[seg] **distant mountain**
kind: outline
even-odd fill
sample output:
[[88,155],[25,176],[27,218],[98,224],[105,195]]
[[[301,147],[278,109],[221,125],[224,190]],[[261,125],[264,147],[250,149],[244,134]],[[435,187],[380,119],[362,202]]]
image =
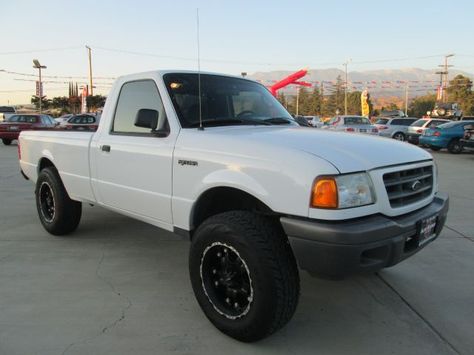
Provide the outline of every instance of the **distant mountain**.
[[[433,92],[439,82],[439,75],[434,74],[435,70],[427,70],[416,68],[408,68],[404,69],[379,70],[357,71],[350,71],[348,74],[349,90],[355,90],[367,88],[373,97],[390,96],[404,97],[405,93],[405,81],[410,85],[409,91],[410,97],[423,95],[429,92]],[[329,69],[309,69],[308,74],[300,80],[309,82],[316,86],[325,81],[324,88],[330,90],[332,85],[328,82],[334,82],[339,75],[344,81],[344,71],[336,68]],[[257,72],[249,75],[250,78],[261,81],[261,83],[268,86],[292,73],[292,71],[270,71],[268,72]],[[474,74],[452,69],[449,74],[449,80],[459,74],[474,78]],[[294,94],[295,90],[290,88],[283,91],[287,94]]]

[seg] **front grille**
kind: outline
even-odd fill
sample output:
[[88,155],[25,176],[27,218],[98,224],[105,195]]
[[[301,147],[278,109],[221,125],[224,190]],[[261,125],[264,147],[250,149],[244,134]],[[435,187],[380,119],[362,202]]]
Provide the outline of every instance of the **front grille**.
[[417,202],[427,197],[431,194],[433,187],[433,167],[431,166],[422,167],[383,174],[383,179],[390,203],[392,208],[400,207]]

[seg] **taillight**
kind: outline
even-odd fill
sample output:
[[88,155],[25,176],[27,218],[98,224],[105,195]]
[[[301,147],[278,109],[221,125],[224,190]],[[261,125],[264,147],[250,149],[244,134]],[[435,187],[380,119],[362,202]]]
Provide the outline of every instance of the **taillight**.
[[421,133],[424,131],[421,129],[417,129],[416,133],[417,131],[417,133]]
[[433,134],[433,135],[438,137],[439,136],[442,134],[438,131],[435,131]]
[[378,129],[381,130],[387,129],[390,127],[386,126],[378,126]]
[[353,132],[356,130],[354,128],[350,127],[349,127],[344,130],[347,132]]

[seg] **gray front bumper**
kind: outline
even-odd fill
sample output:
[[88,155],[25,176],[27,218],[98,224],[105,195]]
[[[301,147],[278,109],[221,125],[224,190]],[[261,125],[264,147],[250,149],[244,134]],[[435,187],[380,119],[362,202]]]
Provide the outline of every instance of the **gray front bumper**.
[[345,221],[326,221],[303,219],[292,217],[281,217],[281,223],[288,237],[299,266],[313,274],[334,278],[340,278],[350,274],[366,271],[375,271],[385,267],[394,265],[421,250],[426,244],[418,246],[418,236],[419,224],[422,219],[436,215],[437,221],[435,232],[436,236],[440,234],[446,220],[449,206],[449,199],[446,193],[438,193],[430,204],[423,208],[405,215],[394,217],[389,217],[382,215],[376,215]]

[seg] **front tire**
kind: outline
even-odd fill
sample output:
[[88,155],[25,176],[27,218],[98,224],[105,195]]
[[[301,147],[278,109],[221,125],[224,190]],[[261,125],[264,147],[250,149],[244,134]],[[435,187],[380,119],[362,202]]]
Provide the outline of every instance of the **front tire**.
[[395,139],[399,141],[404,141],[406,140],[405,136],[402,132],[398,132],[393,135],[393,139]]
[[49,167],[42,170],[37,179],[35,192],[36,198],[36,204],[39,218],[44,228],[50,233],[54,235],[64,235],[70,233],[76,229],[81,219],[82,207],[81,203],[70,199],[55,168]]
[[5,139],[2,139],[3,144],[8,146],[9,145],[12,143],[12,140],[10,139],[3,138]]
[[299,275],[295,259],[288,241],[280,225],[272,219],[243,211],[232,211],[213,216],[202,223],[194,234],[189,257],[189,269],[191,281],[196,298],[201,308],[209,320],[222,332],[238,340],[246,342],[257,341],[270,335],[285,325],[292,317],[296,309],[299,296]]
[[447,147],[448,151],[453,154],[457,154],[461,153],[463,149],[459,140],[457,139],[450,141]]

